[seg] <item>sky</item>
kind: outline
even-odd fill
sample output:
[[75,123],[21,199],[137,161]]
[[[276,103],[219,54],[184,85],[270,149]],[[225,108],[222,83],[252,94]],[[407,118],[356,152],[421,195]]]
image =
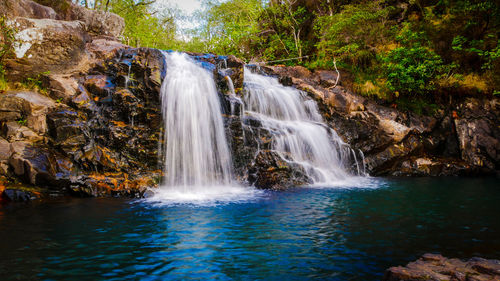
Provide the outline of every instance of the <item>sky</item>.
[[177,23],[180,28],[185,29],[191,29],[196,27],[200,24],[193,20],[191,16],[198,10],[202,8],[201,0],[158,0],[157,5],[178,8],[186,15],[186,19],[179,20]]

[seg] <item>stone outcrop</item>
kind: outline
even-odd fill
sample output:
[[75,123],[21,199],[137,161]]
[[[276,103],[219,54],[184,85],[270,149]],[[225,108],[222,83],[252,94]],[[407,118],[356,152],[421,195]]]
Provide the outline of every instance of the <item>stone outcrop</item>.
[[437,254],[424,254],[421,258],[414,262],[410,262],[407,266],[392,267],[387,270],[382,280],[387,281],[419,280],[438,281],[444,280],[461,281],[487,281],[500,280],[500,260],[489,260],[481,258],[473,258],[467,261],[463,261],[458,259],[449,259]]
[[72,4],[71,7],[71,20],[76,21],[80,21],[84,23],[87,31],[90,35],[95,36],[108,36],[112,37],[117,38],[121,35],[125,25],[124,19],[120,17],[115,14],[109,12],[97,11],[90,10],[78,5]]
[[77,21],[70,22],[48,19],[17,18],[12,22],[18,31],[15,36],[16,42],[14,46],[15,58],[6,60],[6,68],[9,79],[15,80],[19,80],[25,77],[34,77],[41,73],[49,71],[52,73],[63,73],[77,70],[86,58],[85,47],[86,43],[91,39],[85,31],[84,23]]
[[497,123],[500,119],[500,103],[498,99],[486,100],[482,100],[470,98],[456,108],[457,115],[454,121],[462,159],[471,165],[482,167],[492,170],[496,170],[500,169],[499,165],[500,153],[500,128]]
[[403,112],[391,107],[379,105],[374,101],[355,94],[342,85],[342,80],[337,81],[337,73],[332,71],[320,71],[312,72],[302,67],[278,67],[263,67],[262,70],[268,74],[277,76],[284,84],[295,87],[308,93],[310,97],[316,100],[325,119],[348,144],[364,153],[366,168],[371,175],[418,176],[438,176],[492,174],[498,173],[500,165],[499,143],[500,137],[498,123],[500,111],[498,98],[469,98],[431,116],[423,116],[410,112]]
[[0,3],[0,13],[8,16],[12,18],[17,17],[21,17],[37,19],[57,19],[58,15],[51,7],[44,6],[37,3],[31,0],[2,0]]
[[21,80],[27,78],[33,78],[43,73],[60,74],[87,72],[99,57],[109,54],[123,46],[116,41],[124,29],[124,19],[112,13],[90,10],[67,2],[68,10],[66,15],[59,15],[52,8],[40,5],[30,0],[2,0],[0,8],[9,19],[10,26],[16,30],[14,49],[15,57],[6,59],[5,66],[9,80]]

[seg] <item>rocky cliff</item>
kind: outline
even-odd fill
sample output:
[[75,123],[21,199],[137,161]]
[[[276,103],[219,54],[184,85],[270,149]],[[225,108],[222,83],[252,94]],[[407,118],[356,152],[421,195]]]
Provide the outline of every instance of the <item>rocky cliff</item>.
[[[162,165],[158,160],[160,156],[162,123],[159,91],[167,70],[162,52],[154,49],[128,47],[118,41],[124,21],[116,15],[88,10],[74,5],[64,16],[29,0],[16,1],[2,0],[0,7],[9,17],[11,25],[16,28],[15,56],[5,61],[9,81],[20,81],[27,78],[39,77],[45,91],[17,90],[0,93],[0,188],[4,199],[21,200],[54,194],[70,194],[80,196],[143,196],[145,188],[157,186],[162,178]],[[420,116],[410,112],[401,112],[355,94],[336,82],[338,73],[327,71],[312,72],[300,67],[262,67],[259,71],[278,77],[283,84],[303,90],[317,102],[325,120],[352,147],[364,153],[367,170],[371,175],[426,176],[496,174],[499,169],[500,150],[499,105],[498,98],[490,99],[471,97],[438,112],[433,116]],[[189,54],[207,69],[213,72],[223,109],[227,136],[231,146],[236,177],[239,181],[262,188],[282,189],[310,182],[301,168],[289,163],[272,151],[270,134],[255,120],[242,114],[241,105],[229,89],[228,76],[233,81],[237,96],[243,95],[243,62],[237,58],[202,54]],[[22,185],[27,192],[18,192]]]

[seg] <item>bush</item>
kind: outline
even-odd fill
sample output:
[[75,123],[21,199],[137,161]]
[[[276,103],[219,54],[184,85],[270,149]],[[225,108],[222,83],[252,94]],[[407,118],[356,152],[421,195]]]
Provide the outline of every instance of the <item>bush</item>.
[[397,38],[401,45],[395,49],[382,56],[383,67],[387,80],[387,87],[392,91],[396,92],[396,95],[400,94],[419,95],[427,93],[435,89],[434,79],[439,77],[443,72],[445,68],[442,61],[441,57],[431,49],[425,46],[420,42],[425,41],[425,33],[411,31],[407,24],[401,33]]
[[335,58],[340,63],[350,64],[358,68],[365,69],[371,66],[372,62],[376,59],[376,51],[379,45],[383,45],[390,41],[393,36],[393,32],[389,27],[391,23],[388,18],[393,7],[385,5],[385,0],[378,0],[363,3],[356,5],[345,5],[340,13],[318,17],[316,21],[315,28],[320,40],[316,46],[318,49],[318,60],[323,61],[331,61]]

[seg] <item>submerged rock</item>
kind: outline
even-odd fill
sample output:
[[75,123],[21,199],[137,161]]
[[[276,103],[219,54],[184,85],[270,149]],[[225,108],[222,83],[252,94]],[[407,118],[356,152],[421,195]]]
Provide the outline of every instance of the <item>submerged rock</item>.
[[386,272],[382,280],[387,281],[420,280],[436,281],[447,280],[465,281],[500,280],[500,260],[489,260],[481,258],[473,258],[467,261],[446,258],[438,254],[424,254],[421,258],[414,262],[410,262],[406,267],[399,266],[389,268]]

